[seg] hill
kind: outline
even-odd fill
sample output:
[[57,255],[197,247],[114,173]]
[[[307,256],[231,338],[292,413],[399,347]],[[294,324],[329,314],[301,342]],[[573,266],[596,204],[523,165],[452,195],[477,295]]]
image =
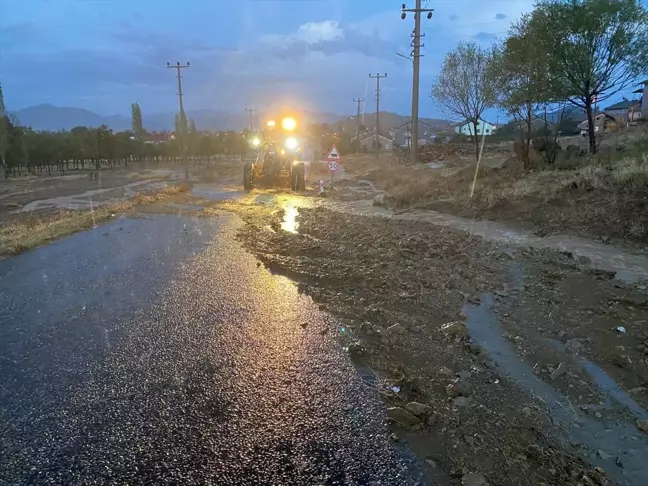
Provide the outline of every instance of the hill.
[[[41,104],[12,112],[21,124],[37,130],[69,130],[76,126],[97,127],[104,124],[116,131],[131,129],[131,115],[110,115],[104,116],[85,109],[73,107],[60,107],[50,104]],[[187,117],[193,119],[198,130],[212,130],[216,131],[233,130],[240,130],[249,126],[249,116],[245,113],[232,113],[221,110],[200,109],[187,111]],[[318,123],[337,124],[340,130],[355,134],[356,126],[355,117],[344,116],[331,113],[305,112],[302,120],[304,124]],[[151,131],[174,130],[175,112],[143,114],[143,123],[146,130]],[[380,123],[383,128],[395,128],[409,121],[409,117],[389,112],[380,112]],[[444,120],[423,118],[420,120],[439,130],[450,126],[450,122]],[[364,117],[364,125],[370,127],[375,126],[375,113],[367,113]],[[254,126],[258,126],[260,122],[271,115],[260,112],[253,120]]]
[[[410,115],[401,115],[391,112],[380,112],[380,123],[381,129],[397,128],[411,121]],[[430,118],[419,118],[420,122],[430,125],[434,130],[441,131],[449,129],[453,123],[447,120]],[[337,123],[338,128],[342,131],[355,135],[357,128],[357,121],[355,116],[351,116],[345,118]],[[371,128],[376,127],[376,112],[361,115],[361,124],[366,127]]]

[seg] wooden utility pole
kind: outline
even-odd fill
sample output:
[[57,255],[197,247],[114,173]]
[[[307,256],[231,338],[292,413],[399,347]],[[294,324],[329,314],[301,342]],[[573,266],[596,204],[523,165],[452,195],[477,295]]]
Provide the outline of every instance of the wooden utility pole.
[[357,104],[357,113],[356,117],[357,125],[356,148],[356,153],[360,153],[360,124],[361,126],[360,119],[360,105],[366,100],[364,99],[355,99],[354,97],[353,101]]
[[376,153],[376,158],[380,157],[379,156],[380,146],[380,125],[379,121],[380,103],[380,79],[386,77],[387,77],[387,73],[380,75],[379,73],[375,75],[369,74],[370,78],[376,78],[376,133],[375,137]]
[[249,113],[249,131],[251,134],[252,130],[252,124],[253,126],[252,119],[252,113],[256,111],[257,111],[257,109],[249,108],[245,108],[245,111]]
[[420,49],[425,45],[421,43],[421,37],[425,36],[421,32],[421,14],[427,11],[427,18],[431,20],[433,9],[424,9],[421,4],[421,0],[416,0],[416,7],[412,9],[405,8],[405,4],[401,5],[401,19],[406,19],[406,12],[414,12],[415,26],[412,35],[412,42],[413,76],[412,89],[411,134],[410,163],[412,166],[418,162],[418,142],[419,138],[418,134],[419,90],[420,64]]
[[181,69],[190,67],[190,63],[188,61],[185,65],[181,65],[178,61],[174,66],[167,61],[167,68],[176,69],[177,73],[178,92],[180,116],[180,148],[185,170],[185,180],[189,180],[189,170],[186,158],[186,145],[185,141],[186,137],[187,120],[183,105],[183,98]]

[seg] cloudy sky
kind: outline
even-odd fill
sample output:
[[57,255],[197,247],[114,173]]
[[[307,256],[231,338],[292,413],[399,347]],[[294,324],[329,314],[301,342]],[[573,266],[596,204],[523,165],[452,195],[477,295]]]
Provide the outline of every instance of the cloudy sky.
[[[192,67],[183,71],[186,109],[208,108],[241,111],[250,106],[261,107],[293,102],[311,109],[345,114],[355,110],[354,98],[367,96],[367,111],[375,111],[375,80],[368,79],[368,73],[388,73],[382,82],[381,109],[409,114],[411,82],[411,62],[396,55],[398,51],[408,54],[413,19],[400,20],[400,1],[390,0],[0,0],[0,73],[6,103],[11,110],[43,103],[87,108],[101,114],[128,113],[130,102],[138,101],[144,112],[174,111],[177,105],[175,71],[166,68],[166,62],[190,61]],[[532,8],[533,0],[423,0],[435,11],[432,20],[423,19],[424,42],[421,78],[421,113],[426,116],[443,115],[427,94],[445,53],[461,40],[472,40],[488,45],[506,33],[510,23]]]

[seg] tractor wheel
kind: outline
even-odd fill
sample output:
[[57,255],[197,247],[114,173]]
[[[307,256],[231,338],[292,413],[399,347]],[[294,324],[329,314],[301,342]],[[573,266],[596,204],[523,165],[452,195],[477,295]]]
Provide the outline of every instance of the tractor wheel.
[[298,192],[303,192],[305,189],[305,166],[303,162],[295,164],[292,168],[291,175],[292,182],[291,186],[293,191]]
[[252,164],[245,164],[243,168],[243,180],[244,190],[251,190],[252,188]]

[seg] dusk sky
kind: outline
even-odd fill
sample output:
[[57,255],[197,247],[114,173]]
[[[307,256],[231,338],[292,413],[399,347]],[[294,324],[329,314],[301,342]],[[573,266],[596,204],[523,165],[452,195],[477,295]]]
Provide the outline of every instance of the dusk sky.
[[[184,0],[1,0],[0,5],[0,75],[8,109],[18,109],[42,103],[86,108],[101,114],[128,113],[131,102],[138,101],[145,113],[177,110],[175,71],[166,68],[166,62],[190,61],[192,67],[183,71],[186,110],[206,108],[239,112],[250,106],[261,108],[282,102],[295,103],[313,110],[344,114],[354,112],[353,97],[367,97],[367,111],[375,111],[374,80],[369,80],[368,73],[389,73],[382,83],[381,109],[405,114],[410,112],[411,62],[396,55],[397,51],[408,54],[413,20],[411,15],[405,20],[400,20],[400,2],[393,0]],[[421,78],[421,116],[443,116],[428,94],[430,85],[441,64],[444,54],[461,40],[472,40],[488,45],[506,33],[510,23],[532,8],[532,0],[423,0],[435,12],[432,20],[423,19],[424,42]]]

